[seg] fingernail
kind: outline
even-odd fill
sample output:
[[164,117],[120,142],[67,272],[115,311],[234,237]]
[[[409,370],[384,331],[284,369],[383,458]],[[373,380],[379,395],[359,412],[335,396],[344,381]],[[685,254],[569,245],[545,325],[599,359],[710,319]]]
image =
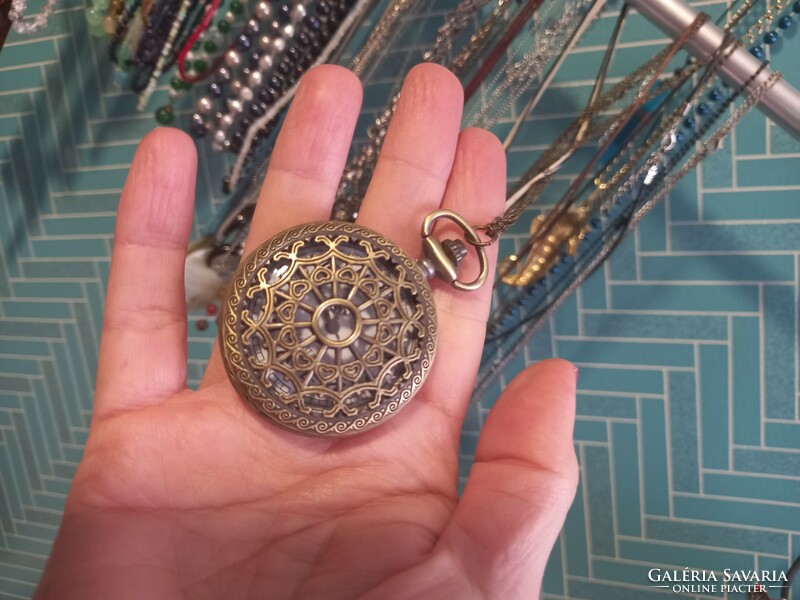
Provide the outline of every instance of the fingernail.
[[573,366],[575,377],[575,381],[577,386],[577,384],[579,375],[579,371],[578,367]]

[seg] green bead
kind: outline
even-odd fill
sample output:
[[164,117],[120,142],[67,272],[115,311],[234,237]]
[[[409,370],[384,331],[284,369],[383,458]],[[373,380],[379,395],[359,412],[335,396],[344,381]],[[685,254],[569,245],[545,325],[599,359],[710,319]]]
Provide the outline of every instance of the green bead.
[[199,59],[194,62],[194,68],[197,73],[206,73],[204,72],[208,70],[208,64],[205,60]]
[[209,40],[204,43],[204,48],[206,52],[211,53],[215,53],[218,49],[218,45],[214,42]]
[[85,10],[85,16],[90,34],[95,37],[99,37],[105,35],[103,24],[104,15],[103,15],[102,11],[92,7],[90,7]]
[[155,116],[157,122],[162,125],[167,125],[171,123],[174,118],[174,114],[171,105],[167,105],[160,108],[156,111]]
[[242,13],[244,8],[242,3],[237,0],[233,0],[230,5],[230,10],[233,14],[238,15]]
[[224,20],[222,20],[217,23],[217,27],[219,31],[223,33],[227,33],[229,32],[231,28],[231,24]]
[[181,91],[185,89],[183,81],[177,77],[173,77],[170,83],[171,87],[175,90],[177,91]]
[[92,7],[87,7],[85,11],[85,15],[87,22],[89,26],[93,26],[98,24],[102,25],[103,17],[102,11],[100,9]]
[[200,50],[201,46],[201,44],[198,40],[198,42],[195,42],[192,47],[192,50],[196,52]]

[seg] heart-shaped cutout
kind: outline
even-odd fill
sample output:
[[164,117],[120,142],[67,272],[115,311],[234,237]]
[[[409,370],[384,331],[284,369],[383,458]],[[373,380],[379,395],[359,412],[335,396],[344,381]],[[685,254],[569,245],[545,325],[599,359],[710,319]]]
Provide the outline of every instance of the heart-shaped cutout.
[[377,366],[381,365],[383,357],[381,350],[377,347],[372,347],[363,357],[364,363],[368,366]]
[[317,364],[315,369],[317,376],[322,383],[327,383],[334,379],[338,376],[338,370],[335,366],[324,363]]
[[382,323],[378,324],[378,329],[376,337],[377,342],[382,345],[386,345],[394,339],[395,334],[390,325]]
[[363,366],[358,362],[352,362],[342,367],[342,372],[346,377],[352,381],[356,381],[363,372]]
[[384,319],[390,318],[394,309],[394,305],[387,300],[380,298],[381,299],[376,299],[374,304],[379,318]]
[[311,280],[315,283],[319,284],[328,282],[332,281],[333,277],[332,271],[327,268],[318,266],[314,268],[311,274]]
[[346,267],[341,269],[337,270],[336,275],[339,281],[347,283],[354,283],[357,278],[355,271],[350,267]]
[[290,302],[284,302],[276,307],[276,311],[280,319],[286,323],[294,323],[297,310],[297,304]]
[[278,342],[283,346],[288,349],[295,347],[298,343],[296,335],[294,328],[286,326],[281,329],[278,338]]
[[362,280],[359,286],[364,293],[369,297],[374,297],[378,295],[380,287],[378,283],[374,280]]
[[311,283],[305,280],[299,280],[291,283],[290,288],[290,294],[294,299],[300,300],[304,297],[309,293],[311,289]]

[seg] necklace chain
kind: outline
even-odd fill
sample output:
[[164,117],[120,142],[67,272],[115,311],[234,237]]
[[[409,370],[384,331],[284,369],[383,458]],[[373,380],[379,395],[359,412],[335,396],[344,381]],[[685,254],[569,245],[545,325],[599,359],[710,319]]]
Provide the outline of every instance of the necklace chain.
[[591,124],[595,116],[608,109],[622,98],[639,83],[639,89],[632,105],[621,115],[611,120],[610,126],[607,120],[590,127],[585,137],[597,135],[601,131],[608,131],[608,141],[619,130],[630,115],[643,103],[652,84],[671,58],[689,37],[693,36],[708,19],[707,15],[701,13],[698,17],[676,41],[663,49],[643,65],[603,95],[594,103],[585,109],[573,123],[565,129],[556,141],[534,164],[525,175],[518,187],[522,188],[530,180],[540,185],[534,185],[501,215],[487,225],[480,228],[491,240],[496,240],[502,232],[515,223],[527,207],[538,195],[550,175],[548,171],[561,156],[572,153],[576,148],[577,133],[587,122]]
[[[367,131],[367,142],[356,156],[350,161],[345,169],[338,188],[332,215],[335,220],[353,220],[356,214],[377,161],[390,122],[398,105],[400,94],[395,93],[387,105]],[[437,36],[432,48],[423,55],[424,62],[439,62],[443,60],[452,46],[454,37],[460,33],[476,15],[479,9],[486,2],[481,0],[462,0],[455,8],[446,22],[437,32]],[[399,5],[408,0],[398,0],[387,12],[392,14],[391,26],[395,27],[400,9]],[[505,6],[510,0],[497,0],[498,4],[492,14],[496,13],[499,6]],[[363,58],[357,56],[353,61],[353,66],[363,64]],[[390,30],[390,26],[382,26],[380,22],[376,30]],[[472,36],[471,41],[476,37]]]
[[[557,297],[550,302],[544,310],[536,314],[536,318],[521,323],[519,336],[513,344],[481,371],[475,390],[474,397],[480,397],[488,388],[491,383],[508,364],[521,348],[525,346],[536,332],[561,305],[608,256],[622,237],[618,237],[603,244],[599,251],[565,288],[558,292]],[[749,93],[744,103],[710,136],[701,145],[682,167],[671,176],[658,191],[643,204],[634,215],[624,231],[629,232],[650,209],[667,194],[674,185],[690,170],[695,167],[718,148],[721,141],[730,131],[763,97],[781,77],[779,73],[772,72],[767,80]],[[751,79],[735,92],[730,102],[743,92],[757,75]],[[632,189],[626,185],[617,192],[620,196]],[[631,183],[641,174],[641,170],[637,175],[630,176]],[[698,131],[696,138],[700,136]]]
[[[542,27],[530,28],[524,39],[532,39],[528,49],[518,61],[512,62],[504,69],[500,69],[488,87],[492,91],[491,96],[478,110],[467,116],[466,121],[469,125],[478,125],[482,127],[489,127],[497,121],[504,112],[510,108],[516,100],[529,86],[566,42],[565,35],[576,27],[584,8],[590,2],[584,0],[568,4],[556,20],[543,19]],[[536,36],[535,32],[541,29],[542,35]],[[505,78],[501,83],[497,83],[503,74]],[[502,97],[504,102],[496,107]]]

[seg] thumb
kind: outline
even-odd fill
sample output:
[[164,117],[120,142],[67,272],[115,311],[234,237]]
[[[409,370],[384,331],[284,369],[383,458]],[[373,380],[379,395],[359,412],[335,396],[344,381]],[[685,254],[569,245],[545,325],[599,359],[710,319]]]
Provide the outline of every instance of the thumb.
[[565,360],[553,359],[531,366],[513,380],[490,411],[479,440],[474,463],[462,497],[441,541],[485,597],[496,598],[529,597],[539,589],[545,566],[575,494],[578,478],[578,468],[572,440],[575,411],[576,368]]

